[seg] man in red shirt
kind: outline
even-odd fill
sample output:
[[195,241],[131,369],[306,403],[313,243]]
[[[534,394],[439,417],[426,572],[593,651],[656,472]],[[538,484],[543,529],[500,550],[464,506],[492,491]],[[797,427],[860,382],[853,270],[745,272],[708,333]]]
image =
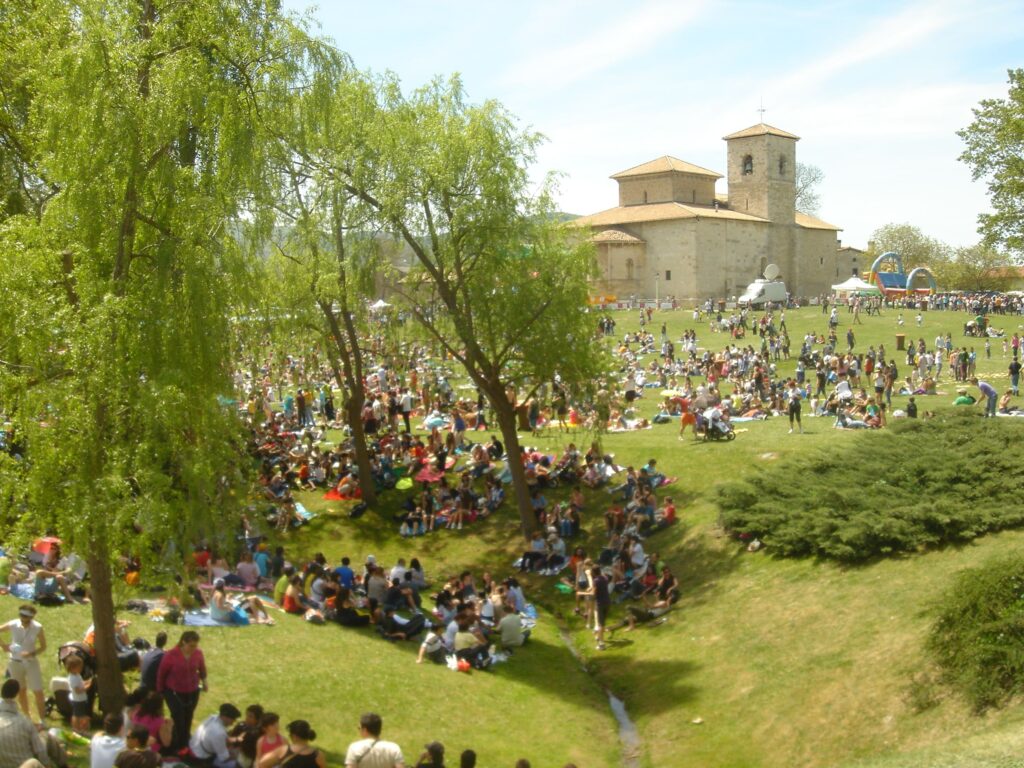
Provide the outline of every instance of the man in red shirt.
[[163,695],[173,721],[172,748],[176,751],[187,746],[190,738],[192,721],[199,698],[200,689],[207,691],[207,672],[202,652],[198,649],[199,637],[197,632],[189,630],[182,633],[177,646],[163,655],[157,675],[156,690]]

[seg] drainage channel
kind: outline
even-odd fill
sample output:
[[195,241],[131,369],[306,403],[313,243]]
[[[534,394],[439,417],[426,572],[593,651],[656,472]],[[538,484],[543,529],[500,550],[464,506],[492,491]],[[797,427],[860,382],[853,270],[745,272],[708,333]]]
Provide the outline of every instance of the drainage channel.
[[[643,744],[637,728],[629,716],[624,702],[605,686],[600,685],[608,700],[610,709],[618,725],[618,731],[622,754],[622,768],[640,768]],[[593,678],[584,660],[577,649],[569,632],[564,627],[559,627],[559,632],[562,640],[567,649],[577,662],[584,673]]]

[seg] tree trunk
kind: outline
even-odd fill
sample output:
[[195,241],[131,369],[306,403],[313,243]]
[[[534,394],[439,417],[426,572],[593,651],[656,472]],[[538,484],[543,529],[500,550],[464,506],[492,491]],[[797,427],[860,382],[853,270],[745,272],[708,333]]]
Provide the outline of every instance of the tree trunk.
[[359,477],[358,477],[363,501],[370,505],[376,503],[376,483],[371,470],[369,454],[362,419],[362,408],[365,401],[365,392],[362,387],[358,387],[356,391],[352,393],[345,405],[348,423],[352,431],[352,437]]
[[95,537],[91,543],[87,560],[90,577],[94,634],[94,644],[97,666],[97,682],[99,689],[100,710],[104,713],[121,712],[124,704],[125,692],[115,639],[115,613],[112,590],[112,575],[107,544],[101,537]]
[[530,540],[538,524],[531,503],[530,494],[525,475],[525,470],[520,459],[520,443],[518,437],[515,408],[505,397],[504,389],[499,387],[501,400],[490,398],[492,407],[501,432],[508,458],[508,466],[512,476],[512,484],[521,523],[521,530],[525,540]]
[[[370,505],[376,504],[376,485],[370,467],[369,454],[361,416],[363,404],[365,400],[365,389],[361,378],[357,375],[343,340],[343,333],[331,304],[324,300],[317,300],[329,327],[329,338],[325,344],[325,351],[331,363],[339,387],[350,394],[344,405],[348,424],[352,432],[352,438],[359,475],[359,483],[363,501]],[[335,345],[333,350],[330,341]]]

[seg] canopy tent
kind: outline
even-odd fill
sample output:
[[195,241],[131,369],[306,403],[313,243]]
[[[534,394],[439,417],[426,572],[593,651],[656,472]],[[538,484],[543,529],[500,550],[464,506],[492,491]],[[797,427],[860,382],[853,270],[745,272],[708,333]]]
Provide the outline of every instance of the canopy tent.
[[368,306],[371,311],[378,311],[389,307],[392,305],[381,299]]
[[859,292],[879,294],[880,292],[877,286],[871,284],[856,276],[852,276],[842,283],[832,285],[832,290],[839,293],[852,293]]

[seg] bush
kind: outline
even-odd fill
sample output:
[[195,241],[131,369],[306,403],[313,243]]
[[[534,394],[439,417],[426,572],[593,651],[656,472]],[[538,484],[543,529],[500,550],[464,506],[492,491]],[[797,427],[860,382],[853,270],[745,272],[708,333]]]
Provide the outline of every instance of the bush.
[[899,420],[888,430],[859,435],[842,449],[791,458],[763,470],[748,479],[724,484],[717,497],[723,528],[744,539],[757,537],[775,554],[794,557],[814,556],[852,562],[944,544],[967,542],[987,532],[1023,525],[1024,509],[1018,502],[1019,488],[1024,487],[1024,450],[1018,425],[982,419],[973,414],[953,413],[947,417],[927,421]]
[[928,647],[942,669],[945,680],[962,693],[978,713],[1002,704],[1013,695],[1024,691],[1024,556],[1016,555],[993,561],[960,574],[941,604],[940,613],[930,633]]

